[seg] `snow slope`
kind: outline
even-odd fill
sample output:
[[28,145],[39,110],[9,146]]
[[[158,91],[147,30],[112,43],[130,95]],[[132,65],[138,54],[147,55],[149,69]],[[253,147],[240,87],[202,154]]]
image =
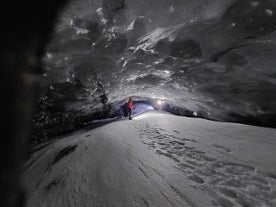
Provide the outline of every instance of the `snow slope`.
[[86,129],[74,133],[64,138],[37,148],[26,165],[24,181],[28,189],[28,199],[27,206],[32,207],[57,206],[114,206],[118,207],[147,206],[262,206],[276,206],[276,129],[256,127],[238,124],[213,122],[207,120],[175,116],[154,111],[136,116],[132,121],[124,120],[111,123],[92,130]]

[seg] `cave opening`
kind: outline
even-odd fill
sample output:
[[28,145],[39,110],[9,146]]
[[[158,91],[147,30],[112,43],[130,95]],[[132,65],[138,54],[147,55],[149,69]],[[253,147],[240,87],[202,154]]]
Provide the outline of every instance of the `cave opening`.
[[[248,180],[254,179],[248,171],[254,171],[262,185],[263,195],[276,199],[267,192],[275,192],[265,184],[274,184],[275,175],[271,172],[267,173],[257,171],[255,167],[230,162],[219,162],[202,151],[202,146],[195,150],[195,145],[205,138],[211,143],[211,131],[222,128],[226,134],[229,125],[203,121],[208,120],[240,123],[275,128],[276,112],[275,83],[276,5],[274,0],[239,1],[235,0],[220,1],[214,0],[202,0],[198,1],[180,0],[167,1],[163,0],[74,0],[67,3],[58,14],[61,4],[44,5],[34,4],[36,10],[30,11],[31,5],[25,4],[16,14],[25,18],[15,21],[9,18],[5,23],[4,39],[1,51],[1,63],[6,70],[1,71],[3,80],[4,108],[8,109],[2,117],[5,123],[4,128],[9,134],[1,146],[1,152],[8,157],[2,156],[5,169],[1,175],[5,181],[1,188],[6,188],[7,199],[3,201],[3,206],[17,206],[17,201],[24,203],[24,194],[20,187],[20,171],[19,166],[26,148],[25,138],[31,132],[31,156],[35,155],[37,159],[44,158],[36,155],[51,146],[51,140],[62,135],[70,136],[80,128],[90,129],[86,125],[116,120],[122,116],[121,107],[131,95],[134,99],[133,115],[149,114],[139,126],[133,126],[130,121],[124,124],[117,122],[125,131],[136,129],[143,143],[156,150],[156,154],[165,156],[177,163],[179,168],[186,173],[189,180],[201,185],[207,182],[194,163],[198,162],[221,167],[225,172],[240,178],[240,172],[247,176]],[[52,161],[46,160],[46,171],[50,174],[55,167],[81,150],[86,153],[90,148],[81,148],[81,143],[72,143],[67,146],[58,145],[50,150],[54,158]],[[214,205],[256,203],[263,203],[262,199],[252,197],[247,201],[241,196],[244,192],[212,187],[219,192],[231,199],[213,197],[210,203]],[[273,134],[272,129],[254,128],[239,128],[241,125],[231,125],[234,130],[233,134],[245,140],[247,135],[252,137]],[[242,149],[236,146],[224,146],[226,143],[212,143],[210,149],[238,157],[243,150],[254,151],[254,146],[247,142],[249,148]],[[46,184],[42,178],[36,185],[44,184],[43,193],[65,185],[64,177],[56,176]],[[102,138],[112,147],[121,142],[108,143],[107,138],[111,135],[102,130]],[[273,156],[273,150],[260,150],[261,157]],[[81,134],[81,140],[98,134],[94,131],[89,133],[84,130],[86,134]],[[147,179],[149,171],[140,166],[137,170]],[[179,154],[184,155],[190,159],[188,163],[184,163],[178,158]],[[169,185],[168,189],[180,195],[175,185]],[[180,116],[185,117],[195,117],[203,119],[186,119],[178,122]],[[220,172],[207,167],[207,173],[211,172],[218,176]],[[179,116],[174,118],[158,112],[167,112]],[[114,134],[126,138],[115,127]],[[37,160],[32,158],[26,167],[32,166]],[[149,199],[142,198],[143,205],[149,205]],[[146,121],[150,116],[158,125]],[[194,174],[190,175],[183,167],[191,169]],[[265,201],[265,205],[276,204],[271,200]],[[190,134],[185,134],[181,129],[192,130]],[[264,166],[271,171],[266,165],[273,162],[264,160]],[[222,132],[214,138],[219,142]],[[201,137],[205,130],[209,137]],[[145,135],[157,140],[146,140]],[[36,96],[34,106],[32,102],[32,96]],[[249,129],[254,130],[250,135],[246,134]],[[14,177],[5,176],[12,171]],[[42,10],[43,5],[52,9]],[[213,184],[217,181],[209,175]],[[32,123],[32,131],[27,123]],[[57,21],[52,25],[58,13]],[[37,179],[35,175],[27,177]],[[35,81],[37,88],[32,88]],[[38,20],[33,16],[41,16]],[[249,163],[246,156],[244,162]],[[18,191],[12,191],[13,186]],[[264,148],[271,149],[272,145]],[[129,161],[122,159],[122,163]],[[175,125],[177,129],[171,130]],[[193,139],[195,133],[198,137]]]
[[[44,69],[39,88],[40,93],[37,99],[37,108],[34,118],[34,137],[42,136],[42,132],[47,137],[48,131],[52,136],[57,131],[54,126],[58,126],[66,131],[66,127],[71,130],[79,127],[85,122],[102,119],[113,118],[118,115],[119,105],[130,96],[135,96],[137,102],[154,99],[166,99],[166,105],[161,107],[166,111],[179,115],[204,118],[212,120],[237,122],[270,127],[274,127],[276,99],[269,95],[275,91],[273,63],[276,16],[275,3],[269,0],[261,1],[254,5],[250,0],[241,2],[230,0],[220,3],[210,0],[206,7],[200,7],[202,2],[193,3],[177,1],[170,2],[162,1],[156,9],[154,1],[115,0],[111,1],[83,0],[81,1],[70,1],[60,14],[45,50],[42,61]],[[153,108],[159,109],[160,105],[155,106],[152,102]]]

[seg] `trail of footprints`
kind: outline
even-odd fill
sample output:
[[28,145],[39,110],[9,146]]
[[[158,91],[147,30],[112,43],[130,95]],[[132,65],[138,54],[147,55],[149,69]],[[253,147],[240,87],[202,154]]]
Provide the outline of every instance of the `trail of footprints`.
[[[138,130],[143,143],[154,149],[157,153],[168,157],[174,160],[177,164],[176,169],[180,170],[188,176],[192,183],[191,185],[197,189],[207,191],[214,199],[211,204],[213,206],[259,206],[263,205],[268,206],[275,206],[276,198],[276,175],[272,173],[268,173],[262,172],[251,166],[231,162],[223,161],[210,157],[206,156],[205,152],[198,150],[193,146],[197,141],[193,139],[189,138],[180,137],[179,132],[175,130],[170,132],[164,130],[146,123],[140,123],[136,126]],[[213,145],[213,147],[223,150],[229,153],[232,151],[219,145]]]

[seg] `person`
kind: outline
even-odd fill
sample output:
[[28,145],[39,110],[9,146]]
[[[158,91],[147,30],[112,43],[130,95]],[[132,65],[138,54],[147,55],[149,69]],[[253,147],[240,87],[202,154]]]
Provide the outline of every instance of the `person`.
[[128,112],[129,120],[133,119],[132,118],[131,115],[133,107],[132,99],[130,96],[128,103]]
[[122,106],[122,110],[125,118],[129,117],[128,116],[129,110],[128,104],[126,101],[125,104]]

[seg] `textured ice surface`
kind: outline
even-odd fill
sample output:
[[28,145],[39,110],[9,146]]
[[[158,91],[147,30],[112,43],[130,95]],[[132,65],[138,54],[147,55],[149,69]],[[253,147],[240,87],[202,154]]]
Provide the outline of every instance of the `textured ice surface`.
[[98,117],[108,114],[114,114],[115,106],[126,100],[130,96],[134,96],[137,100],[146,98],[153,99],[164,98],[166,102],[179,109],[200,113],[203,117],[217,120],[238,121],[257,123],[263,123],[270,126],[275,120],[276,93],[275,81],[276,10],[275,0],[248,0],[236,1],[202,0],[198,1],[184,0],[167,1],[163,0],[115,0],[111,1],[84,0],[73,1],[62,12],[46,51],[44,61],[45,73],[42,79],[42,88],[38,112],[35,119],[35,126],[38,130],[49,128],[56,124],[65,123],[70,126],[71,120],[78,120],[78,116],[85,116],[96,113]]

